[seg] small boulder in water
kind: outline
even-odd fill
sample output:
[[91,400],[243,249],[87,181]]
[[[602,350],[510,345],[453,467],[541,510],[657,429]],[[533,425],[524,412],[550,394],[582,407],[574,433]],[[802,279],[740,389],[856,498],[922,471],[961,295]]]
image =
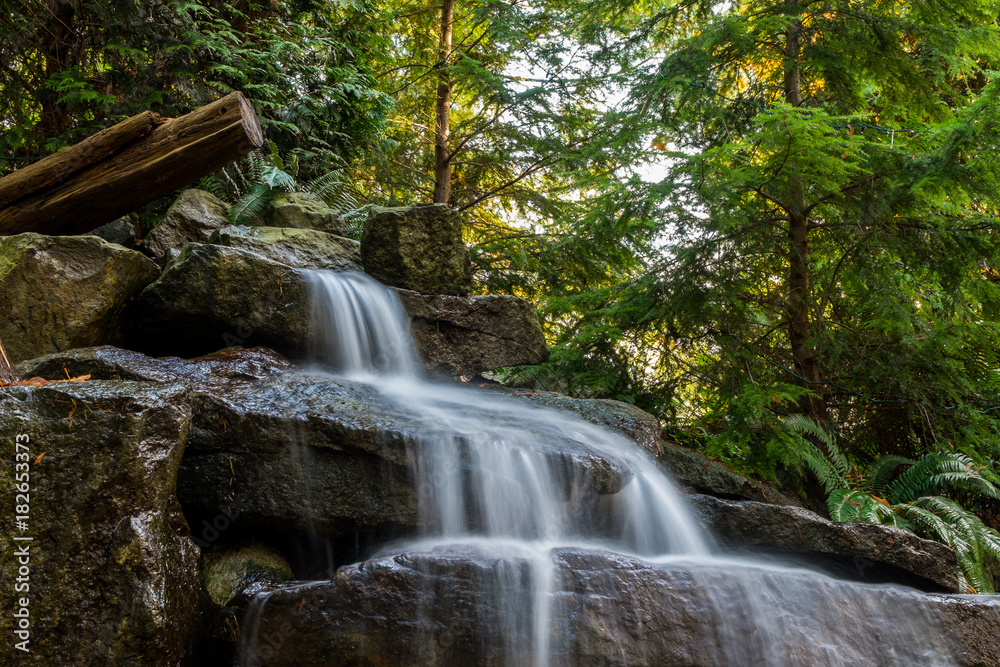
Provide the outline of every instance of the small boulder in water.
[[204,556],[202,574],[203,585],[211,600],[220,605],[226,605],[238,594],[242,592],[249,586],[263,582],[280,582],[292,579],[294,575],[287,561],[280,555],[260,545],[250,545],[245,547],[209,553]]
[[462,237],[463,220],[459,212],[443,204],[419,204],[403,207],[387,208],[375,207],[364,225],[361,249],[365,272],[387,285],[427,294],[468,295],[472,286],[471,261]]

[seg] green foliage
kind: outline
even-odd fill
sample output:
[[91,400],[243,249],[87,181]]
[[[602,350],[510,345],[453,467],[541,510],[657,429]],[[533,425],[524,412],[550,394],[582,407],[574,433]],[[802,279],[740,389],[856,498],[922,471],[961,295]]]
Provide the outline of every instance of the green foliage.
[[[51,3],[13,2],[0,6],[6,20],[0,22],[0,124],[15,131],[0,133],[0,154],[29,157],[51,152],[147,108],[169,117],[183,114],[233,90],[242,90],[256,105],[266,135],[284,151],[296,150],[304,175],[311,179],[351,159],[380,141],[389,100],[377,92],[368,65],[382,47],[382,38],[371,28],[380,24],[380,9],[366,1],[328,4],[286,1],[231,3],[180,0],[83,2],[58,1]],[[0,161],[0,169],[10,168],[12,161]]]
[[992,593],[998,588],[992,574],[1000,564],[1000,533],[985,525],[981,519],[951,496],[960,495],[969,503],[1000,498],[1000,490],[980,473],[986,469],[964,454],[952,452],[930,452],[917,461],[891,455],[883,457],[869,467],[859,483],[851,484],[852,468],[828,431],[802,415],[792,415],[786,424],[797,432],[821,441],[826,450],[825,454],[809,441],[803,442],[790,458],[811,471],[826,489],[828,509],[833,520],[843,522],[859,521],[895,526],[941,542],[951,547],[958,557],[963,585],[977,592]]

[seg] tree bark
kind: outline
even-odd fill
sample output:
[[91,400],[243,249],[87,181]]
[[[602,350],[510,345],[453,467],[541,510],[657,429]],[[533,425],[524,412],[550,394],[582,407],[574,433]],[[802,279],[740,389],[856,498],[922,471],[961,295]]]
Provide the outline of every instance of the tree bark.
[[0,180],[0,209],[35,192],[58,185],[73,175],[113,155],[119,150],[151,132],[161,121],[157,115],[147,111],[102,131],[75,145],[52,155],[45,159],[18,170]]
[[20,376],[16,369],[10,361],[5,352],[1,340],[0,343],[0,383],[10,383],[20,381]]
[[452,157],[450,149],[450,108],[452,87],[447,64],[447,60],[451,54],[455,0],[443,0],[441,19],[441,26],[439,46],[438,81],[435,114],[435,185],[433,199],[435,203],[450,203],[451,189],[451,163]]
[[46,234],[79,234],[88,232],[197,180],[231,163],[263,144],[263,134],[251,104],[240,92],[234,93],[179,118],[164,121],[142,134],[147,122],[155,124],[155,117],[141,115],[123,122],[62,153],[57,153],[30,167],[38,180],[14,173],[0,180],[0,193],[6,192],[7,201],[0,206],[0,234],[13,234],[30,231]]
[[[805,397],[799,404],[800,411],[821,422],[826,422],[827,411],[820,371],[812,342],[814,332],[810,314],[810,292],[811,272],[809,252],[809,218],[806,212],[804,187],[800,177],[794,173],[789,175],[791,196],[788,208],[788,254],[787,303],[788,335],[794,366],[803,386],[817,395]],[[789,0],[788,5],[794,16],[787,30],[784,54],[784,98],[789,105],[799,107],[802,103],[800,60],[802,32],[801,8],[796,0]]]

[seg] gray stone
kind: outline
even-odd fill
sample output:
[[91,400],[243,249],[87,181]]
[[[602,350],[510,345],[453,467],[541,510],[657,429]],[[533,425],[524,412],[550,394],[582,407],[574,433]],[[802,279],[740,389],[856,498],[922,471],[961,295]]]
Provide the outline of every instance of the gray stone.
[[[11,515],[0,527],[4,544],[0,582],[0,601],[6,612],[0,619],[0,628],[7,640],[0,644],[0,663],[26,665],[132,665],[173,667],[190,655],[196,631],[199,582],[198,553],[174,494],[177,473],[191,421],[190,390],[185,383],[158,384],[127,382],[94,381],[34,387],[22,386],[0,389],[0,440],[7,443],[11,464],[0,467],[0,498],[12,513],[16,503],[29,503],[28,529],[17,531]],[[17,597],[27,597],[30,611],[30,654],[14,649],[14,610]],[[15,500],[15,442],[23,433],[30,438],[25,459],[30,500]],[[30,589],[16,594],[14,577],[18,567],[13,549],[25,545],[30,549]],[[16,536],[32,536],[32,542],[15,542]]]
[[708,667],[773,664],[933,665],[996,666],[995,639],[1000,628],[1000,607],[976,600],[931,596],[900,588],[871,587],[819,577],[728,564],[654,565],[633,557],[565,549],[554,552],[548,651],[542,658],[536,654],[531,589],[517,584],[531,580],[532,563],[515,556],[464,549],[409,552],[343,567],[330,580],[270,588],[267,603],[242,622],[244,656],[262,665],[395,664],[433,666],[495,664],[544,664],[556,667]]
[[470,257],[462,237],[463,220],[459,212],[442,204],[418,204],[412,206],[392,208],[374,208],[365,223],[361,244],[362,257],[365,271],[386,285],[428,294],[468,295],[472,285]]
[[741,476],[721,463],[710,459],[700,452],[665,441],[660,441],[658,460],[676,482],[682,485],[693,488],[697,492],[727,499],[742,500],[751,500],[776,504],[803,507],[802,501],[795,497],[785,494],[770,486]]
[[171,206],[161,221],[149,234],[145,240],[145,245],[151,255],[163,264],[176,258],[183,246],[188,243],[206,243],[217,230],[229,224],[227,217],[229,206],[210,193],[195,189],[189,189],[183,191]]
[[704,523],[722,544],[735,547],[772,547],[810,555],[822,554],[852,559],[860,567],[862,576],[867,567],[880,564],[897,568],[924,580],[924,587],[947,592],[960,592],[957,559],[951,548],[894,527],[868,523],[834,523],[804,508],[775,505],[751,501],[731,501],[704,495],[690,495],[689,499]]
[[311,229],[234,226],[227,226],[213,234],[211,243],[250,251],[272,261],[296,268],[315,269],[325,269],[337,271],[361,271],[360,242],[351,239]]
[[487,296],[461,297],[446,295],[428,295],[406,290],[395,290],[410,318],[412,334],[425,365],[433,371],[449,375],[470,375],[503,367],[543,363],[549,354],[535,308],[531,303],[514,296]]
[[307,349],[311,321],[311,310],[308,288],[302,276],[295,270],[241,249],[192,243],[185,246],[178,260],[167,268],[159,279],[142,292],[134,313],[136,328],[128,343],[130,348],[157,355],[193,356],[236,345],[265,345],[291,351]]
[[509,395],[537,406],[571,412],[592,423],[606,427],[623,435],[637,444],[654,457],[660,453],[659,446],[660,424],[657,418],[635,406],[624,402],[607,399],[576,399],[553,392],[530,391],[521,389],[510,389],[494,385],[487,385],[486,389]]
[[[188,244],[178,260],[142,293],[135,314],[137,325],[128,347],[156,355],[197,356],[231,345],[266,345],[291,355],[303,355],[308,352],[312,322],[310,289],[302,272],[243,249],[212,245]],[[533,305],[516,297],[498,296],[471,297],[431,296],[401,291],[397,292],[410,317],[417,348],[429,369],[448,374],[471,374],[498,367],[543,362],[548,353]]]
[[305,193],[294,192],[277,194],[270,202],[265,220],[270,227],[285,228],[311,229],[332,234],[344,236],[346,232],[346,224],[341,215],[329,207],[319,196]]
[[105,240],[128,248],[133,248],[136,241],[136,236],[135,227],[130,218],[127,216],[106,224],[90,232],[90,235],[96,236]]
[[141,253],[112,244],[94,236],[49,237],[31,233],[0,238],[0,339],[13,362],[71,348],[104,344],[120,344],[123,339],[123,312],[136,299],[143,288],[154,280],[159,272],[155,264]]

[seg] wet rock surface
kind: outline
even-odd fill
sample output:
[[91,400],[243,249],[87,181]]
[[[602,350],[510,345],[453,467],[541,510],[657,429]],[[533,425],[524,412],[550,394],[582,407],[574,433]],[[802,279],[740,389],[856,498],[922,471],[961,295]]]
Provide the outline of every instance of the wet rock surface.
[[[290,355],[303,356],[308,349],[312,325],[311,298],[303,272],[241,248],[188,243],[178,260],[142,293],[134,313],[137,324],[129,338],[129,346],[152,355],[196,356],[234,345],[268,345]],[[470,374],[505,366],[539,363],[548,357],[547,350],[534,307],[521,299],[503,296],[457,297],[421,295],[413,292],[397,291],[409,316],[417,347],[428,369],[447,374]]]
[[[5,521],[0,530],[4,544],[0,597],[5,610],[0,627],[6,639],[0,646],[2,664],[47,665],[177,665],[190,651],[194,640],[199,583],[197,550],[175,496],[176,477],[190,423],[190,389],[185,383],[149,383],[93,381],[36,387],[0,388],[0,440],[9,444],[13,463],[15,439],[22,433],[29,437],[30,516],[26,530],[18,531],[13,521]],[[15,599],[27,597],[30,611],[30,654],[14,649]],[[29,589],[16,593],[14,578],[19,566],[12,546],[30,548]],[[6,507],[15,508],[15,464],[0,467],[1,496]],[[31,536],[31,542],[15,542],[15,536]]]
[[126,310],[144,288],[160,273],[155,264],[142,254],[105,241],[95,236],[70,236],[52,237],[31,233],[0,238],[0,338],[13,363],[59,350],[103,344],[121,344],[123,337],[123,321]]
[[426,366],[433,371],[449,375],[470,375],[503,367],[541,363],[548,359],[549,354],[535,308],[528,302],[513,296],[488,296],[462,297],[422,294],[406,290],[395,290],[410,318],[412,334]]
[[[94,378],[116,378],[162,382],[186,381],[192,383],[192,426],[180,472],[178,494],[186,511],[210,517],[227,507],[241,525],[280,529],[318,529],[336,534],[390,527],[420,525],[416,499],[419,489],[408,468],[421,439],[450,435],[446,428],[371,385],[320,373],[293,371],[286,359],[267,349],[233,349],[190,360],[175,358],[155,359],[133,352],[104,347],[51,355],[18,366],[22,375],[56,379],[89,374]],[[616,493],[631,479],[623,464],[587,449],[586,445],[569,443],[564,452],[551,437],[544,437],[542,447],[553,469],[564,481],[565,495]],[[482,415],[482,430],[506,428],[494,415]]]
[[[715,667],[719,665],[760,664],[777,655],[787,664],[853,664],[880,665],[925,664],[928,657],[939,657],[940,664],[993,665],[996,655],[987,644],[1000,627],[1000,607],[969,600],[924,595],[905,589],[874,588],[788,572],[696,564],[653,564],[621,555],[562,549],[553,555],[553,622],[546,633],[551,665],[593,665]],[[273,591],[247,615],[241,652],[265,665],[368,664],[453,665],[464,664],[531,664],[537,643],[532,600],[523,585],[530,578],[531,560],[470,549],[465,552],[413,552],[380,558],[339,569],[331,581],[305,583]],[[904,616],[914,622],[896,627],[891,620]],[[874,612],[881,623],[860,622]]]
[[219,230],[211,237],[211,243],[250,251],[272,261],[296,268],[323,269],[338,271],[361,271],[360,243],[354,240],[311,229],[240,226],[228,226]]
[[860,570],[860,576],[870,566],[888,566],[916,576],[917,580],[908,582],[925,589],[947,592],[960,592],[957,574],[957,562],[954,552],[945,545],[890,526],[866,523],[834,523],[804,508],[775,505],[751,501],[730,501],[703,495],[687,496],[705,524],[723,545],[734,547],[775,547],[803,554],[840,556],[851,560]]
[[462,237],[463,220],[460,212],[443,204],[418,204],[404,207],[387,208],[375,207],[365,223],[361,244],[362,257],[365,271],[379,281],[391,286],[426,294],[469,295],[472,285],[471,261]]

